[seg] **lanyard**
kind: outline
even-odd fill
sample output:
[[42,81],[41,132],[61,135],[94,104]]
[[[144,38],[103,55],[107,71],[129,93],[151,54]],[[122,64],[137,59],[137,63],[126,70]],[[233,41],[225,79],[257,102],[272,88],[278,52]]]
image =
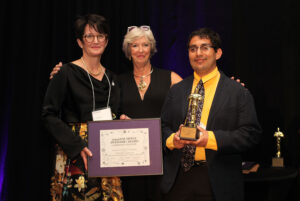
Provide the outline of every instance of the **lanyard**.
[[[94,86],[91,79],[90,75],[88,71],[85,63],[82,57],[81,59],[83,64],[86,71],[91,85],[93,98],[93,111],[95,111],[95,99]],[[109,107],[109,104],[111,92],[111,86],[110,81],[106,73],[104,71],[104,74],[108,82],[109,86],[109,92],[108,96],[107,105],[106,107]]]

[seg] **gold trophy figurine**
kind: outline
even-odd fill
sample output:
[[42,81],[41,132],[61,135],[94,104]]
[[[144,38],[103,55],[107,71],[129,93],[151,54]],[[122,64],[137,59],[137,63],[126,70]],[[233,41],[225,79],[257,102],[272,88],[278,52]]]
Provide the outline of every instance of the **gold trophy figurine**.
[[199,132],[197,128],[196,121],[196,112],[198,108],[199,103],[204,97],[197,93],[196,93],[189,95],[189,107],[191,107],[191,115],[190,119],[186,118],[185,122],[183,127],[181,127],[180,134],[180,139],[191,140],[195,140],[199,139]]
[[276,138],[277,146],[277,150],[276,157],[273,157],[272,160],[272,167],[284,167],[284,162],[282,156],[281,158],[281,153],[280,149],[281,149],[280,145],[281,139],[282,137],[283,139],[284,135],[280,130],[281,129],[277,128],[277,132],[275,132],[274,137]]

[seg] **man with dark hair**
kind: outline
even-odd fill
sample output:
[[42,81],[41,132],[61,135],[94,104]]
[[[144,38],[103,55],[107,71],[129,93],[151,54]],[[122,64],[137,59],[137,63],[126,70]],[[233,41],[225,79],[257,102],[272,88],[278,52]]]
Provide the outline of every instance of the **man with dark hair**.
[[[170,89],[162,111],[162,121],[164,152],[164,174],[162,180],[161,187],[165,201],[240,201],[244,200],[243,179],[241,168],[242,161],[241,157],[241,153],[258,144],[260,140],[261,129],[257,119],[253,98],[249,91],[240,84],[224,75],[217,67],[216,62],[222,56],[221,41],[219,34],[208,28],[201,28],[191,33],[188,42],[188,50],[190,63],[194,71],[193,76],[188,77]],[[200,133],[200,138],[194,141],[181,139],[180,136],[182,125],[187,117],[189,102],[188,98],[191,93],[199,93],[203,98],[198,105],[197,110],[198,119],[196,118],[197,129]]]

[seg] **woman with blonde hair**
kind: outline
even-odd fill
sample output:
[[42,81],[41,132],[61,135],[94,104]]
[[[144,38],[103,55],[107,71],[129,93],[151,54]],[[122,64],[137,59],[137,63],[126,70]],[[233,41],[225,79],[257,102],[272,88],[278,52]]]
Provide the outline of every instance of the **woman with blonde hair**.
[[[150,27],[145,25],[141,27],[133,26],[128,27],[126,35],[124,36],[123,45],[123,50],[127,58],[132,61],[133,67],[133,71],[118,76],[118,80],[121,88],[121,100],[120,102],[121,114],[125,114],[128,116],[121,115],[121,118],[154,118],[160,117],[161,109],[168,91],[172,85],[182,80],[180,76],[174,72],[167,70],[155,67],[152,65],[150,60],[157,50],[156,47],[156,42]],[[136,176],[132,177],[126,177],[122,178],[122,184],[125,200],[134,201],[158,201],[161,199],[159,185],[160,176]]]

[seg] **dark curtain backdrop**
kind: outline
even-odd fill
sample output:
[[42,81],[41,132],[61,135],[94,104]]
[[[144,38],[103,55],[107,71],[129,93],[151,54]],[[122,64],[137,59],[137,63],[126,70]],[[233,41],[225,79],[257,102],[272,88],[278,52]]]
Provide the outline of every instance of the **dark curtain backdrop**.
[[259,120],[263,128],[263,140],[259,146],[245,154],[245,160],[254,160],[269,166],[276,151],[274,133],[279,126],[285,135],[282,147],[286,165],[298,167],[299,159],[300,114],[298,77],[300,73],[298,61],[299,51],[299,18],[295,0],[275,1],[239,0],[223,1],[199,0],[94,0],[37,1],[5,0],[0,2],[0,64],[1,68],[0,91],[1,95],[0,104],[1,111],[0,164],[0,200],[48,200],[50,177],[53,159],[51,154],[53,143],[52,139],[43,129],[40,118],[42,101],[49,81],[49,74],[53,66],[60,61],[67,62],[77,59],[81,56],[81,52],[76,43],[73,32],[73,22],[76,16],[88,13],[97,13],[103,15],[109,20],[111,27],[111,38],[102,59],[103,64],[117,74],[130,70],[132,66],[125,58],[121,50],[122,41],[128,26],[135,25],[150,25],[157,40],[158,53],[152,58],[152,64],[158,67],[172,70],[184,77],[193,74],[189,64],[186,46],[188,34],[194,29],[205,26],[211,27],[220,33],[223,40],[223,55],[218,65],[220,69],[230,76],[234,75],[242,80],[254,96]]

